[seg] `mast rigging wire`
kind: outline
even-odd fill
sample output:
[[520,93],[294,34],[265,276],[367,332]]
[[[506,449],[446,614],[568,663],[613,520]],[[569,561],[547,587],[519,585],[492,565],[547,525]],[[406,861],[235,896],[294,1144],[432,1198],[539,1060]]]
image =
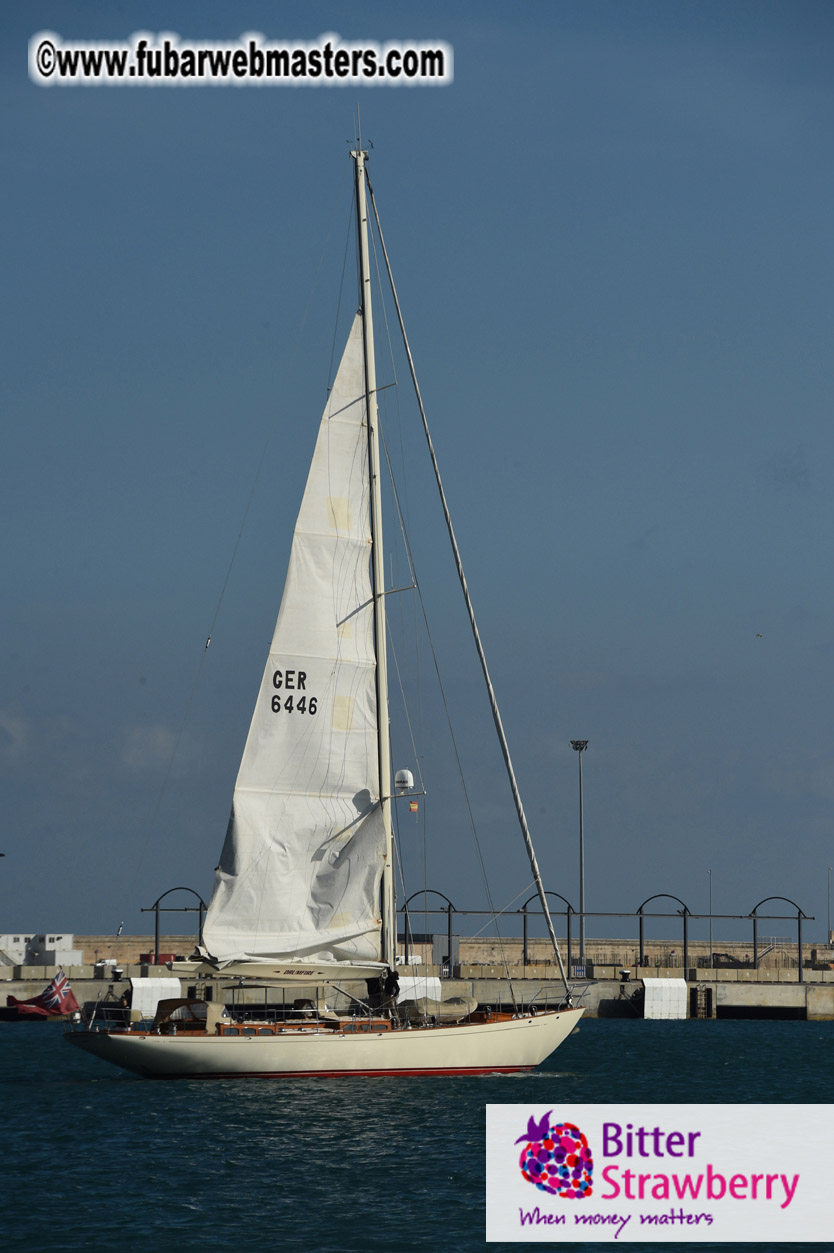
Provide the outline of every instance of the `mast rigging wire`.
[[498,735],[524,841],[551,942],[569,1003],[571,999],[570,989],[557,939],[510,755],[509,748],[488,669],[486,658],[477,625],[440,473],[409,345],[372,186],[368,177],[368,190],[405,350],[426,439],[461,585]]

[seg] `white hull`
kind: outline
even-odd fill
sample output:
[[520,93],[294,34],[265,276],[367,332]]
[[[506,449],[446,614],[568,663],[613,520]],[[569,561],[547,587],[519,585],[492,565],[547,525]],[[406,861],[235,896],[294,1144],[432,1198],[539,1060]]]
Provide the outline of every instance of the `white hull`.
[[576,1026],[583,1010],[569,1009],[503,1021],[389,1031],[346,1033],[326,1028],[286,1030],[276,1035],[177,1035],[84,1031],[68,1033],[67,1040],[80,1048],[125,1069],[149,1078],[308,1077],[443,1074],[472,1074],[533,1069],[555,1050]]

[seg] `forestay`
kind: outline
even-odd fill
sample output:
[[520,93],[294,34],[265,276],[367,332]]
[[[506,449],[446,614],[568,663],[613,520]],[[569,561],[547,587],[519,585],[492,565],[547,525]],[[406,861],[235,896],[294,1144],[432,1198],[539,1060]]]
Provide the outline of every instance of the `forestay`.
[[216,962],[255,957],[281,961],[378,961],[380,954],[379,888],[385,850],[380,804],[370,548],[370,498],[361,316],[357,314],[323,417],[294,535],[286,583],[271,648],[236,783],[231,817],[203,933],[205,948]]

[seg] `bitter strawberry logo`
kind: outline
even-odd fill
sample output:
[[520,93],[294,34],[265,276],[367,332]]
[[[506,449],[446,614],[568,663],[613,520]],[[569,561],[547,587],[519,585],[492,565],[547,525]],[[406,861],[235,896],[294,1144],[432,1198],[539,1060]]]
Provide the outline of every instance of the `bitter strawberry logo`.
[[537,1122],[533,1116],[529,1116],[527,1131],[514,1142],[524,1142],[519,1162],[523,1177],[542,1191],[567,1198],[582,1199],[592,1195],[593,1165],[592,1153],[585,1136],[576,1125],[569,1123],[550,1124],[552,1110]]

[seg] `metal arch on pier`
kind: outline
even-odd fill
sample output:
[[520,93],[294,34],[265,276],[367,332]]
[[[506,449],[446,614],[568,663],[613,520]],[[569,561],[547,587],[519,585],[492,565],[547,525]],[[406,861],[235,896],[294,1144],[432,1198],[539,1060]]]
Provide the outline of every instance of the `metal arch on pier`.
[[[203,934],[203,922],[207,907],[201,896],[193,889],[184,886],[180,886],[169,889],[158,898],[151,907],[142,907],[140,912],[155,912],[155,931],[154,964],[159,964],[160,921],[159,916],[161,912],[199,912],[198,937],[198,944],[202,944]],[[199,904],[195,906],[164,907],[160,903],[169,895],[179,891],[187,892],[198,899]]]
[[754,969],[758,969],[758,910],[760,906],[772,900],[784,901],[796,910],[797,932],[798,968],[798,981],[803,983],[802,934],[802,920],[809,917],[795,902],[786,897],[777,895],[765,898],[752,909],[750,914],[753,924],[753,963]]
[[[561,894],[548,889],[544,895],[555,898],[563,902],[566,907],[565,911],[555,911],[557,917],[563,912],[566,919],[566,953],[568,969],[570,972],[572,963],[572,951],[571,918],[576,912],[568,900]],[[528,965],[528,907],[532,901],[540,899],[538,893],[534,893],[525,901],[520,910],[523,918],[523,933],[522,964],[524,968]]]
[[639,952],[640,966],[644,966],[644,909],[647,904],[656,899],[662,898],[677,901],[683,908],[676,912],[683,917],[683,963],[684,969],[688,969],[688,920],[692,915],[687,905],[679,898],[673,894],[667,893],[657,893],[646,899],[638,908],[636,912],[639,920]]
[[419,896],[427,896],[432,893],[442,898],[447,904],[445,911],[448,915],[447,931],[448,943],[448,956],[450,971],[452,966],[452,944],[453,914],[457,912],[449,897],[439,890],[423,888],[414,892],[405,900],[401,908],[404,916],[404,964],[409,965],[409,939],[411,932],[410,918],[408,909],[410,902]]

